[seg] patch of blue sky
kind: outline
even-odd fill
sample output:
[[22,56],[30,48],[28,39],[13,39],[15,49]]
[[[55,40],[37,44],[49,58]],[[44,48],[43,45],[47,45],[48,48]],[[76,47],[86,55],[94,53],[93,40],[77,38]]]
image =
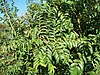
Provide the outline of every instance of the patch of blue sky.
[[[26,0],[13,0],[15,1],[15,5],[18,9],[18,13],[17,11],[18,16],[20,16],[24,14],[27,10]],[[34,0],[35,3],[40,3],[40,0]],[[8,0],[8,3],[11,4],[11,0]],[[0,13],[0,17],[2,17],[4,15]]]

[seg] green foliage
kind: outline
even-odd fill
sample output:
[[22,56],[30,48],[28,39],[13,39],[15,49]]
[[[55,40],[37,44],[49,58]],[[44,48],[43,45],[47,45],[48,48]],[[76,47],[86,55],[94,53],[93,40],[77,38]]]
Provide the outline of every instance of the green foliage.
[[3,19],[3,23],[7,25],[7,30],[0,30],[3,32],[0,32],[3,36],[5,34],[4,38],[0,38],[0,67],[0,72],[4,75],[96,75],[100,74],[100,25],[99,27],[100,21],[99,16],[100,10],[100,1],[98,0],[72,0],[74,1],[66,0],[52,0],[40,1],[43,3],[39,4],[33,3],[28,2],[27,10],[26,14],[22,16],[19,18],[17,15],[17,9],[14,5],[14,3],[12,0],[12,5],[11,7],[8,3],[1,0],[0,6],[0,10],[4,15]]

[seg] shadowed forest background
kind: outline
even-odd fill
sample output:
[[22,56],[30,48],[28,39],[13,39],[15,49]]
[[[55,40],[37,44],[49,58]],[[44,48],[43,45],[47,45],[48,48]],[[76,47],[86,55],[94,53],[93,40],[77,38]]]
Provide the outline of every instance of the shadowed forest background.
[[14,4],[16,3],[12,0],[11,1],[11,6],[7,0],[0,0],[0,11],[3,15],[0,19],[1,20],[0,27],[0,75],[100,75],[100,0],[41,0],[40,3],[36,3],[35,4],[33,0],[28,0],[26,1],[27,7],[25,14],[24,14],[19,17],[17,13],[18,13],[18,9]]

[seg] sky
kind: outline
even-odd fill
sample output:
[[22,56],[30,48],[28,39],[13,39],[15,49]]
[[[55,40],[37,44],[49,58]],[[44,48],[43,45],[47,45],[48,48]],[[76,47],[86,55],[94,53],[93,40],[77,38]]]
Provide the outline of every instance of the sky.
[[[19,11],[18,12],[18,16],[24,15],[22,14],[26,12],[26,0],[14,0],[15,2],[15,7],[16,5]],[[39,3],[40,3],[40,0],[34,0],[34,2]],[[0,17],[4,15],[0,13]],[[11,2],[11,0],[7,0],[9,1],[10,4]]]
[[[26,6],[26,0],[15,0],[15,6],[17,6],[19,10],[18,13],[19,16],[24,13],[25,13],[26,9],[27,11]],[[39,3],[41,2],[38,0],[34,0],[34,2]]]

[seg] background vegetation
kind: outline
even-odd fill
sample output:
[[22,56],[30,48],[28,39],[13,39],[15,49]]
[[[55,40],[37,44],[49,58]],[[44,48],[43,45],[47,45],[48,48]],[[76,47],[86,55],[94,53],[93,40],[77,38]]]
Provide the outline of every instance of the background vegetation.
[[41,4],[37,4],[32,2],[33,1],[27,1],[27,11],[25,15],[20,17],[20,19],[17,15],[18,10],[16,6],[14,6],[14,1],[12,0],[12,6],[11,6],[4,0],[0,0],[0,10],[4,15],[2,18],[1,16],[2,22],[0,25],[0,75],[99,75],[100,73],[100,0],[44,0],[46,1],[41,0]]

